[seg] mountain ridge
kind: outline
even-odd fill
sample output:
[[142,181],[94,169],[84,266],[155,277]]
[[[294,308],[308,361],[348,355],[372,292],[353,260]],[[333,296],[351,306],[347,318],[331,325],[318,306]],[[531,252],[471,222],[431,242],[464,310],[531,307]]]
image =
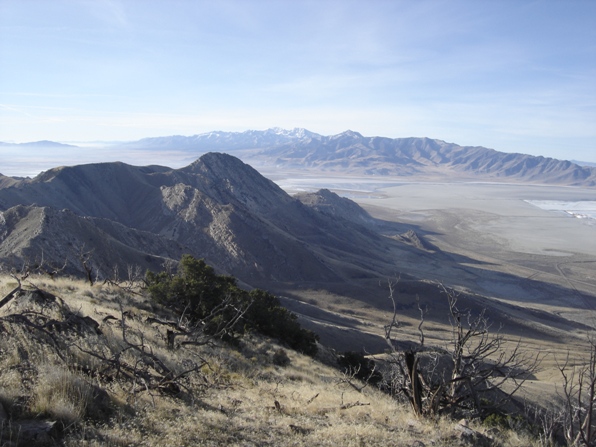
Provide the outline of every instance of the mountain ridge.
[[[319,212],[316,208],[288,195],[277,185],[237,158],[222,153],[208,153],[184,168],[174,169],[158,166],[137,167],[118,162],[53,168],[32,179],[22,179],[0,187],[0,209],[2,220],[0,227],[0,255],[5,259],[14,256],[31,261],[32,253],[42,253],[56,265],[72,254],[73,246],[82,247],[87,240],[86,250],[95,250],[95,268],[104,270],[111,260],[97,232],[102,232],[112,246],[122,244],[131,253],[136,250],[142,266],[148,266],[148,259],[173,259],[185,251],[206,259],[215,266],[248,282],[263,280],[296,281],[305,279],[337,281],[350,272],[373,270],[383,264],[385,242],[381,236],[342,216],[349,215],[347,211],[332,215]],[[358,206],[327,191],[327,200],[336,201],[335,208]],[[51,228],[43,224],[48,209],[62,224]],[[60,227],[73,236],[77,244],[56,235]],[[56,238],[68,253],[49,248]],[[124,261],[115,261],[123,269],[135,257],[131,254]],[[144,235],[151,235],[146,249],[138,242]],[[166,249],[169,240],[174,244],[169,253]],[[368,260],[363,264],[358,261],[362,256]],[[76,270],[75,260],[68,265]],[[157,270],[156,260],[149,263]],[[7,217],[15,223],[7,225]]]
[[[303,128],[285,129],[275,127],[264,130],[248,130],[240,132],[213,131],[189,136],[178,135],[146,138],[140,140],[111,144],[108,148],[126,151],[175,151],[186,155],[188,160],[196,159],[205,153],[214,152],[231,153],[245,162],[260,168],[295,169],[354,175],[395,176],[411,177],[416,179],[512,182],[590,187],[596,187],[596,166],[586,163],[518,153],[507,153],[480,146],[463,146],[438,139],[423,137],[392,138],[379,136],[364,136],[357,131],[347,130],[338,134],[325,136]],[[0,147],[76,148],[76,146],[46,141],[18,144],[0,143]],[[10,177],[0,176],[0,185],[13,182]]]
[[79,146],[74,145],[61,143],[48,140],[42,140],[38,141],[20,143],[0,142],[0,147],[2,146],[7,147],[5,146],[28,147],[39,147],[56,148],[63,147],[75,148]]
[[570,161],[518,153],[506,153],[479,146],[465,146],[425,137],[391,138],[378,136],[366,137],[357,132],[349,130],[335,135],[325,136],[300,128],[289,130],[273,128],[262,131],[249,130],[242,132],[210,132],[187,137],[180,136],[149,138],[121,146],[127,148],[160,149],[175,149],[197,154],[209,151],[229,151],[251,164],[292,169],[296,168],[352,174],[377,175],[463,177],[482,178],[493,181],[511,181],[592,187],[596,185],[596,167],[580,165]]

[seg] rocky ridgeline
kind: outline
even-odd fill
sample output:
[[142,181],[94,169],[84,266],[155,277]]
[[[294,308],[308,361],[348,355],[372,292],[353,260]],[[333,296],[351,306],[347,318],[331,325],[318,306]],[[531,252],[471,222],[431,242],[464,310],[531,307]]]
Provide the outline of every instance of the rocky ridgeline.
[[376,272],[382,262],[380,253],[389,241],[361,226],[373,220],[359,206],[328,191],[297,199],[288,195],[274,183],[237,158],[222,153],[209,153],[183,169],[172,169],[158,166],[136,167],[120,163],[104,163],[51,169],[32,179],[23,179],[0,189],[0,259],[12,266],[28,263],[57,267],[64,264],[70,273],[92,270],[96,275],[108,276],[115,267],[123,272],[131,265],[158,271],[166,261],[179,259],[182,253],[190,253],[249,283],[262,281],[341,280],[346,271],[355,271],[354,262],[374,267]]

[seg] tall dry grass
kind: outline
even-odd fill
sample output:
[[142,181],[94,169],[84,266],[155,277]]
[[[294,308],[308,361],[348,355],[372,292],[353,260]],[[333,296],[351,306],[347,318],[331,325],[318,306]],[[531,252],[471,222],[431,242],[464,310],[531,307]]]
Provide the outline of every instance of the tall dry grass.
[[[64,334],[64,351],[59,356],[52,345],[32,336],[25,328],[2,319],[13,312],[24,310],[16,302],[0,310],[0,400],[14,423],[24,418],[57,420],[61,427],[55,442],[68,446],[331,446],[411,446],[420,441],[427,445],[462,445],[457,438],[456,422],[446,418],[428,420],[418,419],[407,406],[370,386],[357,391],[345,381],[338,370],[319,361],[287,349],[268,339],[252,335],[246,336],[236,347],[217,342],[204,346],[187,346],[172,350],[167,348],[165,328],[145,321],[154,311],[166,318],[167,310],[155,308],[142,297],[132,296],[116,288],[64,279],[54,281],[35,277],[29,282],[60,297],[72,311],[100,322],[101,334]],[[203,364],[200,369],[180,379],[180,394],[171,394],[143,388],[139,378],[134,380],[107,367],[105,362],[90,353],[101,353],[105,358],[118,360],[142,370],[141,359],[133,350],[126,350],[120,318],[124,310],[129,312],[125,322],[128,341],[143,346],[179,375],[193,364]],[[500,429],[498,433],[471,421],[472,428],[491,435],[499,446],[539,446],[538,441],[520,433]],[[10,277],[0,279],[0,291],[10,289]],[[281,350],[285,351],[286,360],[280,363]],[[108,315],[117,318],[104,320]]]

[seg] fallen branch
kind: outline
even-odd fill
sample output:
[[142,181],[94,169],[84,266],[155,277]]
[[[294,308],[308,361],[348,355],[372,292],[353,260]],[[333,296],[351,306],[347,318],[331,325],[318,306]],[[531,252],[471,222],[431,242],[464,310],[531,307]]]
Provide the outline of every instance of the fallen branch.
[[0,302],[0,308],[1,308],[11,301],[21,289],[21,286],[19,282],[19,285],[5,296]]
[[359,401],[355,401],[357,402],[353,402],[344,404],[343,403],[340,407],[341,410],[344,410],[359,406],[368,406],[371,404],[369,403],[363,403]]

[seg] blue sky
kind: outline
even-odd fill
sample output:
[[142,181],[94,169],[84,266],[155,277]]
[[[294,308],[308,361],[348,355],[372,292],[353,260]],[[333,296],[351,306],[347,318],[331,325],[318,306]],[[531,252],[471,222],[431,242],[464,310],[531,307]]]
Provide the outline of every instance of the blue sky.
[[505,151],[596,162],[596,0],[539,1],[507,0],[308,1],[44,0],[0,0],[0,141],[26,142],[45,139],[63,142],[133,140],[151,136],[190,135],[216,130],[242,131],[252,129],[303,127],[328,136],[349,129],[371,136],[436,138],[464,145],[479,145]]

